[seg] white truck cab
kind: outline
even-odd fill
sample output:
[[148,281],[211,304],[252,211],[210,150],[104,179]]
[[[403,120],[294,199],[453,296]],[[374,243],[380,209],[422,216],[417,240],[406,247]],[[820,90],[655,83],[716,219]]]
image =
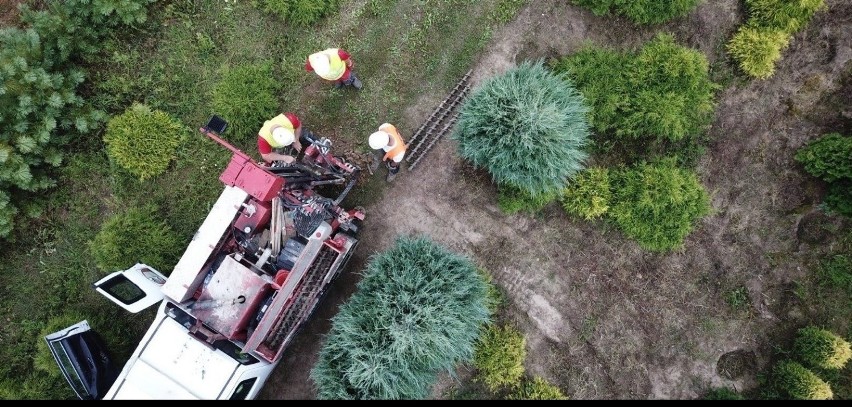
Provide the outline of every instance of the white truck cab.
[[[44,337],[66,378],[82,399],[255,399],[301,325],[310,317],[329,285],[344,268],[358,244],[357,233],[365,215],[362,208],[346,210],[338,205],[355,183],[360,169],[330,154],[330,141],[304,148],[313,163],[273,168],[258,165],[248,156],[218,137],[228,123],[214,115],[200,131],[235,153],[219,179],[226,185],[168,277],[148,265],[139,263],[126,270],[114,272],[94,283],[95,290],[133,314],[160,302],[156,317],[124,367],[118,372],[98,337],[86,321]],[[345,189],[333,200],[316,192],[314,186],[345,185]]]

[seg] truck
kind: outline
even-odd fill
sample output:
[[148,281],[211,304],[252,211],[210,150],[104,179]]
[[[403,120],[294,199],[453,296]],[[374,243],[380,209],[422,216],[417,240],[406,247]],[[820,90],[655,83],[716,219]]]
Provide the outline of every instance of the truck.
[[229,124],[214,114],[199,131],[234,153],[219,178],[225,187],[169,275],[141,262],[125,270],[113,272],[92,284],[96,291],[133,314],[159,303],[155,318],[125,365],[118,369],[102,339],[86,320],[44,337],[71,388],[83,399],[255,399],[301,326],[309,318],[332,281],[343,271],[359,243],[358,235],[365,217],[363,208],[344,209],[340,204],[357,181],[361,169],[330,152],[331,142],[305,131],[306,145],[296,163],[265,165],[256,162],[220,137]]

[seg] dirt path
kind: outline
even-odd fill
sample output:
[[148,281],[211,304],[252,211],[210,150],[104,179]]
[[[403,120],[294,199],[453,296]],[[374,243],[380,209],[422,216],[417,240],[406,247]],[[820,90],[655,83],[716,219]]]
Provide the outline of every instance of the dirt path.
[[[831,95],[851,94],[840,79],[852,69],[852,8],[847,0],[826,2],[831,6],[795,37],[773,79],[732,84],[720,93],[708,153],[697,169],[712,198],[714,214],[706,218],[678,253],[648,254],[606,224],[572,221],[554,204],[537,216],[504,216],[496,206],[496,191],[488,176],[459,160],[453,140],[442,140],[413,172],[403,172],[368,211],[368,220],[352,269],[359,271],[368,255],[388,248],[399,234],[426,234],[449,248],[467,254],[490,271],[509,296],[509,314],[526,334],[528,345],[527,371],[552,381],[573,399],[682,399],[698,397],[709,386],[753,387],[756,371],[764,367],[770,354],[767,337],[807,321],[805,309],[790,298],[790,282],[802,277],[814,249],[796,238],[799,222],[819,200],[821,191],[811,186],[792,161],[793,152],[808,140],[852,122],[848,101],[844,109],[821,109],[818,102]],[[497,33],[484,59],[474,68],[473,85],[524,60],[569,54],[586,41],[621,47],[639,45],[660,30],[673,32],[680,42],[700,50],[712,61],[724,62],[722,45],[741,21],[740,1],[707,1],[684,20],[654,29],[639,29],[620,19],[595,17],[581,8],[566,6],[562,0],[532,1],[513,22]],[[353,292],[357,276],[348,272],[337,282],[305,331],[299,336],[261,397],[298,400],[315,397],[308,374],[336,307]],[[445,95],[433,94],[407,109],[401,129],[414,130]],[[747,287],[752,303],[750,312],[733,313],[721,298],[725,291],[741,285]],[[735,350],[747,369],[729,379],[717,373],[717,360]],[[453,381],[444,381],[434,394],[438,399]]]

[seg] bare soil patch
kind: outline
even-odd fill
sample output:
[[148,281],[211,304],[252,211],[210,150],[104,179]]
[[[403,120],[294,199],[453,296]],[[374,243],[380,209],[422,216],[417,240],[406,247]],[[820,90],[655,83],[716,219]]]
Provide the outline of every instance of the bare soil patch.
[[[756,373],[770,364],[773,344],[809,320],[808,310],[790,301],[790,283],[806,276],[809,263],[820,256],[824,246],[810,244],[824,237],[805,224],[828,222],[834,231],[849,228],[849,221],[812,215],[824,191],[798,167],[793,158],[797,148],[822,134],[852,127],[848,101],[852,54],[852,8],[847,0],[827,1],[829,7],[793,39],[772,79],[749,81],[735,77],[722,47],[742,20],[741,2],[733,0],[706,1],[688,16],[659,27],[637,27],[619,18],[596,17],[586,10],[555,0],[532,0],[511,23],[498,32],[474,69],[473,85],[527,60],[570,54],[587,42],[619,48],[636,47],[659,31],[673,32],[679,41],[706,54],[726,88],[719,92],[715,119],[709,131],[711,143],[697,170],[712,198],[713,214],[704,219],[680,251],[664,254],[647,253],[607,224],[571,220],[554,204],[535,216],[501,214],[496,204],[496,189],[487,176],[459,159],[454,141],[443,139],[413,172],[404,171],[368,209],[362,241],[350,270],[361,270],[369,255],[387,249],[400,234],[426,234],[451,249],[469,255],[492,273],[509,298],[505,314],[525,332],[528,345],[527,371],[555,383],[572,399],[687,399],[699,397],[709,388],[722,385],[744,390],[756,386]],[[358,276],[350,271],[338,280],[306,329],[298,336],[261,397],[273,399],[308,399],[316,397],[308,374],[338,306],[354,291]],[[412,134],[444,94],[423,95],[421,103],[406,108],[403,134]],[[745,285],[752,304],[747,312],[735,312],[722,299],[726,290]],[[434,398],[447,398],[450,390],[463,385],[470,373],[463,368],[457,379],[446,377],[435,387]],[[743,365],[734,375],[731,368]]]
[[18,22],[18,4],[24,2],[19,0],[0,0],[0,27],[8,27],[15,26]]

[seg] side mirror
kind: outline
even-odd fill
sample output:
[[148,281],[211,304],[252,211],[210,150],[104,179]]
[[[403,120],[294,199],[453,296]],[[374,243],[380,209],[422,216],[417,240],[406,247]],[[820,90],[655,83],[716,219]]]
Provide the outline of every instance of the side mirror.
[[227,128],[228,124],[225,120],[218,116],[214,114],[208,120],[206,124],[202,127],[205,131],[212,132],[221,136]]

